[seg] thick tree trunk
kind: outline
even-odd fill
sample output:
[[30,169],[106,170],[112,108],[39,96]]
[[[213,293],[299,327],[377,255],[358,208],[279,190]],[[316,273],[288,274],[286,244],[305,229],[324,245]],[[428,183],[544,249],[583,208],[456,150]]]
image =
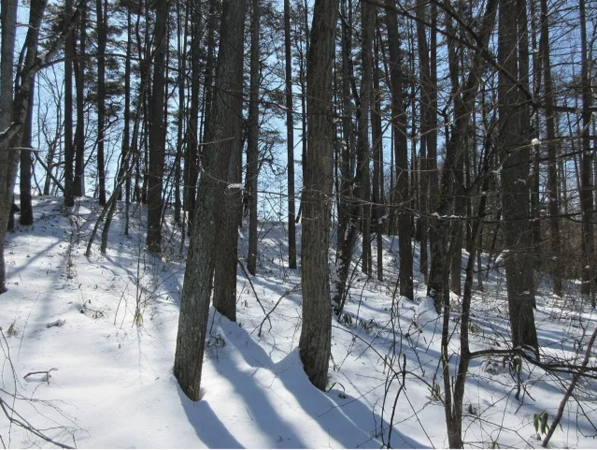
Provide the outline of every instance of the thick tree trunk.
[[[17,92],[13,92],[14,74],[13,64],[15,41],[14,35],[16,20],[17,6],[16,2],[6,0],[2,1],[2,37],[0,79],[2,110],[0,114],[0,183],[0,294],[6,291],[6,267],[4,255],[4,245],[8,218],[12,205],[13,194],[20,154],[16,149],[11,148],[16,141],[19,147],[22,140],[22,130],[25,124],[31,95],[31,88],[35,74],[39,69],[40,61],[37,57],[38,38],[43,16],[46,6],[46,0],[32,0],[30,6],[30,18],[24,46],[25,50],[25,56],[24,61],[17,75],[19,80]],[[57,44],[48,53],[49,58],[55,55]],[[58,43],[64,42],[59,38]]]
[[[14,77],[14,58],[18,4],[17,0],[2,0],[1,5],[1,35],[2,39],[0,59],[0,132],[5,132],[11,125],[13,113]],[[14,152],[10,148],[10,140],[4,140],[0,149],[0,294],[6,291],[6,269],[4,255],[4,245],[6,232],[12,207],[14,179],[18,162]]]
[[500,0],[498,51],[498,59],[503,70],[499,75],[498,95],[499,101],[499,144],[502,160],[505,160],[502,171],[503,188],[502,203],[503,207],[505,244],[508,251],[505,261],[509,309],[513,347],[527,347],[533,349],[538,356],[538,344],[533,311],[534,297],[532,257],[529,246],[531,242],[531,229],[529,221],[529,189],[527,182],[529,171],[529,142],[526,142],[522,127],[524,113],[518,86],[506,74],[519,74],[518,59],[518,18],[520,13],[517,0]]
[[330,287],[328,259],[330,240],[332,185],[333,154],[335,130],[333,119],[333,106],[331,93],[336,24],[338,12],[338,2],[329,0],[315,0],[308,58],[307,79],[309,155],[305,162],[303,200],[302,268],[303,322],[299,344],[300,356],[309,379],[318,389],[325,390],[331,350],[331,320]]
[[216,69],[214,100],[207,122],[203,160],[203,173],[199,183],[195,214],[182,293],[174,368],[174,373],[184,393],[192,400],[199,400],[201,395],[200,387],[211,291],[211,284],[215,263],[216,239],[225,190],[228,184],[220,181],[227,178],[231,152],[235,144],[237,129],[235,121],[230,120],[238,109],[235,105],[242,100],[243,34],[238,31],[243,29],[246,7],[246,0],[225,0],[223,6],[219,53]]
[[[215,256],[214,296],[213,300],[215,309],[231,321],[236,321],[236,274],[238,258],[238,229],[242,219],[242,191],[238,188],[242,179],[242,154],[243,144],[242,140],[243,126],[242,116],[243,106],[243,68],[241,59],[240,70],[235,71],[229,94],[231,96],[228,114],[229,157],[227,179],[229,188],[225,190],[221,215],[219,234],[219,248]],[[259,88],[259,45],[260,17],[259,0],[253,0],[252,5],[252,35],[251,56],[252,70],[255,69],[256,73],[251,72],[251,128],[249,134],[254,153],[258,152],[259,122],[258,100]],[[244,36],[244,22],[234,27],[235,32]],[[256,225],[256,204],[253,218]],[[255,245],[256,243],[256,226],[255,228]]]

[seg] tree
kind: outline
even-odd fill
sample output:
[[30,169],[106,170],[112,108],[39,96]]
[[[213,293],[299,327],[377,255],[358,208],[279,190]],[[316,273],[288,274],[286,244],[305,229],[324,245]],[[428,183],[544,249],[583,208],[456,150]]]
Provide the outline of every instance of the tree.
[[[236,279],[238,256],[238,228],[242,219],[242,193],[240,188],[242,176],[243,124],[242,114],[243,106],[243,92],[242,63],[239,70],[234,73],[235,77],[229,87],[229,97],[228,124],[227,136],[229,140],[229,158],[227,174],[222,180],[226,180],[227,185],[222,203],[223,207],[220,213],[219,228],[219,249],[215,256],[214,295],[214,308],[231,321],[236,321]],[[260,14],[259,0],[252,0],[251,84],[251,105],[249,138],[251,138],[252,152],[257,153],[258,149],[259,125],[258,121],[259,113],[257,106],[259,91],[259,50]],[[243,24],[235,28],[236,32],[244,37],[244,21]]]
[[34,76],[40,69],[42,63],[49,61],[53,58],[65,42],[67,36],[72,30],[72,24],[80,13],[80,3],[72,16],[69,24],[55,40],[43,58],[38,57],[37,52],[39,33],[46,5],[45,0],[32,0],[30,6],[30,17],[24,44],[24,60],[18,71],[18,89],[13,93],[11,86],[14,81],[13,76],[14,72],[7,65],[12,66],[14,54],[14,34],[16,19],[16,3],[9,0],[4,0],[2,4],[2,38],[0,78],[1,95],[3,108],[0,114],[0,125],[7,125],[0,132],[0,294],[6,291],[6,268],[4,254],[4,247],[6,228],[10,211],[19,157],[19,152],[14,151],[11,147],[14,142],[20,143],[22,139],[22,130],[25,124]]
[[[409,190],[408,155],[406,127],[406,115],[403,105],[402,63],[400,53],[400,42],[398,32],[398,24],[396,12],[390,8],[392,4],[392,0],[386,0],[386,17],[388,33],[389,61],[392,121],[393,133],[393,150],[396,169],[396,200],[398,204],[398,228],[400,265],[399,274],[400,295],[414,300],[413,283],[413,268],[411,215],[408,210],[408,202],[410,197]],[[427,245],[425,240],[421,245]]]
[[73,145],[74,149],[74,161],[73,190],[74,196],[80,197],[85,195],[85,178],[84,174],[85,166],[85,88],[87,28],[87,1],[81,2],[81,12],[78,25],[79,37],[79,47],[77,52],[75,43],[74,63],[73,68],[75,81],[76,101],[76,116],[77,118]]
[[[65,43],[64,60],[64,179],[65,189],[64,202],[65,206],[70,207],[74,206],[75,189],[74,186],[74,164],[75,156],[73,136],[73,131],[74,127],[73,120],[73,68],[76,51],[76,40],[73,27]],[[72,14],[73,6],[73,0],[65,0],[65,9],[63,19],[65,23]]]
[[553,291],[557,296],[562,296],[562,276],[559,268],[561,245],[559,218],[559,194],[557,168],[557,145],[555,141],[556,133],[554,103],[555,95],[551,72],[550,42],[549,33],[549,18],[547,0],[541,0],[541,24],[540,55],[544,81],[545,101],[546,141],[549,163],[547,171],[548,184],[550,241],[552,261],[549,268],[553,281]]
[[201,394],[200,387],[213,273],[215,265],[216,238],[224,192],[227,187],[226,179],[228,174],[230,155],[236,138],[237,126],[231,118],[231,109],[236,112],[234,105],[243,98],[239,94],[242,90],[243,48],[243,33],[239,32],[243,27],[246,9],[246,0],[224,0],[214,90],[214,100],[207,118],[205,141],[202,162],[202,172],[199,184],[187,263],[182,292],[174,367],[174,373],[184,393],[192,400],[199,400]]
[[162,1],[157,3],[153,37],[155,48],[153,60],[153,82],[150,101],[151,107],[150,112],[151,118],[149,148],[149,154],[148,189],[147,193],[148,215],[146,244],[149,250],[157,254],[161,251],[162,210],[163,206],[162,197],[162,189],[165,159],[165,130],[166,126],[164,113],[165,99],[165,61],[168,42],[167,24],[169,1]]
[[[344,232],[343,239],[338,258],[339,262],[337,272],[336,291],[334,301],[337,305],[337,314],[342,313],[347,293],[347,282],[358,231],[362,231],[363,250],[362,257],[363,271],[367,273],[369,268],[370,230],[369,212],[370,188],[370,157],[369,126],[372,98],[372,48],[374,36],[374,7],[366,2],[361,2],[362,30],[361,67],[362,76],[360,93],[356,99],[357,103],[357,142],[356,169],[354,176],[348,162],[349,169],[346,173],[349,182],[346,191],[341,194],[347,199],[346,209],[341,218],[347,222],[338,228]],[[352,131],[352,125],[347,123],[348,127],[345,134]],[[343,57],[348,57],[344,52]]]
[[594,156],[591,150],[591,140],[590,136],[591,116],[590,108],[592,103],[591,82],[587,33],[587,22],[585,0],[579,0],[579,5],[581,36],[581,60],[582,108],[582,133],[581,144],[582,148],[581,167],[580,199],[582,215],[582,250],[583,256],[582,283],[582,293],[587,296],[591,295],[593,308],[596,304],[595,293],[595,266],[594,210],[594,204],[592,192],[593,188],[592,160]]
[[33,215],[32,198],[31,185],[33,164],[32,159],[34,155],[32,151],[33,115],[34,100],[35,78],[33,78],[31,84],[31,94],[28,100],[27,115],[26,121],[23,128],[20,157],[20,184],[19,188],[20,192],[20,212],[19,223],[22,225],[32,225],[34,220]]
[[0,59],[0,106],[0,133],[2,133],[0,152],[0,294],[6,291],[6,270],[4,256],[4,239],[7,228],[10,211],[12,207],[12,197],[17,160],[14,149],[9,152],[10,140],[4,137],[10,127],[13,118],[14,72],[14,58],[17,12],[18,4],[17,0],[2,0],[1,6],[2,10],[1,23],[2,27],[1,34],[2,39]]
[[293,269],[297,269],[296,231],[295,220],[295,181],[294,158],[294,122],[293,105],[292,82],[292,58],[290,24],[290,0],[284,0],[284,34],[285,56],[285,79],[286,101],[286,119],[287,141],[288,181],[288,220],[289,252],[289,268]]
[[305,371],[313,385],[322,390],[326,387],[331,345],[331,322],[330,289],[328,258],[330,239],[332,184],[332,167],[335,130],[333,119],[333,107],[331,91],[332,83],[332,70],[335,46],[335,33],[338,10],[338,2],[328,0],[315,0],[308,56],[307,77],[307,96],[309,100],[307,113],[309,150],[304,169],[302,255],[303,322],[299,344],[300,355]]
[[252,275],[256,274],[258,234],[257,206],[258,202],[259,132],[259,101],[260,55],[259,41],[260,29],[260,21],[259,0],[252,0],[252,19],[250,59],[250,83],[248,121],[247,160],[247,168],[246,183],[248,199],[249,219],[249,243],[247,263],[248,270]]
[[105,57],[107,42],[107,8],[104,4],[105,0],[96,0],[97,40],[98,63],[97,72],[98,79],[97,94],[97,162],[99,193],[99,205],[105,205],[106,201],[105,168],[105,115],[106,83],[105,79],[106,71],[106,62]]
[[501,172],[502,180],[502,203],[504,222],[504,238],[508,252],[505,260],[509,311],[513,347],[528,347],[538,353],[538,344],[533,311],[534,298],[533,275],[533,266],[530,253],[531,232],[528,206],[529,190],[527,180],[529,173],[529,144],[522,128],[525,107],[517,80],[519,69],[518,46],[519,33],[526,32],[526,23],[519,23],[520,3],[516,0],[499,0],[498,60],[502,69],[499,74],[498,96],[499,100],[499,146],[501,157],[504,162]]

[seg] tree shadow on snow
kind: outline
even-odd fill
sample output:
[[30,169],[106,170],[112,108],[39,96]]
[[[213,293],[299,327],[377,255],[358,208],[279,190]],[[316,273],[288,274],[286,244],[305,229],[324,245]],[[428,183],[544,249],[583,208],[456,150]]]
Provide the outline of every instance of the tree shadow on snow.
[[[304,422],[295,432],[292,421],[292,408],[302,412],[314,421],[312,428],[319,427],[322,434],[327,434],[329,441],[318,445],[333,445],[332,439],[345,448],[378,448],[383,445],[376,434],[381,422],[379,415],[374,413],[369,406],[359,399],[348,396],[339,403],[338,391],[325,393],[318,390],[310,383],[303,369],[298,349],[292,351],[278,363],[274,363],[264,348],[256,342],[246,330],[222,317],[220,325],[226,336],[228,351],[237,352],[253,370],[240,371],[238,361],[232,362],[220,361],[223,376],[228,377],[252,411],[258,426],[266,432],[274,431],[275,437],[285,437],[284,442],[275,441],[275,447],[284,447],[288,446],[302,448],[308,447],[297,434],[298,430],[304,429]],[[421,448],[425,446],[394,429],[392,446],[404,448]],[[269,396],[284,403],[283,407],[272,405],[265,392],[272,392],[276,396]],[[288,412],[287,420],[279,417],[278,413],[281,409]]]
[[229,431],[227,427],[222,423],[212,409],[209,403],[204,401],[194,402],[188,399],[178,386],[177,391],[182,405],[191,425],[193,426],[198,437],[208,448],[244,448]]

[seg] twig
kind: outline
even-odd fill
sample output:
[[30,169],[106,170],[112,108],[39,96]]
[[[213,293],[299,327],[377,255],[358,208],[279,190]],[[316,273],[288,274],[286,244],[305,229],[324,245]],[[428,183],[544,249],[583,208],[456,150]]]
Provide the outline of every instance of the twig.
[[[247,280],[248,280],[255,297],[262,310],[265,315],[266,313],[266,317],[269,321],[269,318],[263,305],[258,296],[251,279],[246,269],[238,257],[237,258],[237,262],[238,264],[241,268]],[[271,320],[270,322],[270,327],[271,325]],[[260,337],[260,332],[259,335]]]
[[590,359],[593,346],[597,337],[597,326],[596,326],[589,340],[581,367],[578,372],[574,373],[572,380],[559,406],[558,411],[551,425],[549,430],[542,443],[542,447],[546,448],[551,438],[562,418],[565,406],[567,402],[572,394]]
[[262,327],[267,319],[270,323],[270,331],[272,327],[270,316],[275,310],[282,300],[289,295],[299,289],[299,283],[292,288],[292,289],[287,291],[279,298],[274,306],[270,311],[266,313],[266,315],[262,321],[259,326],[254,329],[253,331],[254,333],[255,329],[259,328],[258,336],[261,337],[262,331]]
[[0,396],[0,406],[11,424],[14,424],[28,431],[47,442],[62,448],[68,449],[72,449],[73,447],[67,445],[56,441],[52,439],[33,426],[12,407],[8,404]]

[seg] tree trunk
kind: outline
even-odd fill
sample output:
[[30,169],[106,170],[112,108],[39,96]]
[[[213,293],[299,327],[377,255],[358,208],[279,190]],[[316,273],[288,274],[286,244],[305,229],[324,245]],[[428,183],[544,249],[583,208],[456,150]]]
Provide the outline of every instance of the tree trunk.
[[499,149],[504,162],[502,170],[503,190],[502,200],[504,223],[504,238],[508,253],[505,261],[509,309],[513,347],[528,347],[538,355],[538,344],[533,311],[534,296],[533,291],[533,270],[532,257],[529,246],[531,242],[528,201],[529,197],[529,189],[527,183],[529,172],[529,143],[525,141],[523,122],[524,108],[518,86],[506,74],[519,74],[518,47],[518,18],[520,14],[518,0],[500,0],[500,6],[498,48],[498,61],[503,69],[499,74],[498,96],[499,100]]
[[[260,21],[259,0],[252,0],[251,64],[250,69],[250,85],[249,100],[247,153],[247,169],[246,182],[248,198],[249,218],[248,270],[252,275],[256,275],[258,236],[258,219],[257,215],[258,193],[259,121],[259,95],[260,59],[259,37],[260,33]],[[290,168],[291,161],[288,162]]]
[[361,5],[362,29],[362,48],[361,52],[362,78],[360,90],[360,95],[357,99],[357,159],[355,176],[350,182],[352,192],[346,194],[348,198],[345,214],[346,225],[342,227],[345,231],[343,240],[339,255],[334,302],[337,306],[337,315],[342,312],[348,288],[347,283],[358,231],[362,230],[362,267],[364,272],[368,274],[370,247],[370,223],[367,206],[369,201],[370,167],[369,118],[371,108],[372,86],[372,53],[374,17],[374,6],[362,1]]
[[86,2],[83,2],[80,18],[79,27],[79,50],[78,54],[75,53],[74,70],[76,94],[76,111],[77,119],[73,144],[74,148],[74,164],[73,191],[75,197],[80,197],[85,195],[85,178],[84,174],[85,164],[85,84],[86,35],[86,29],[87,25],[86,14]]
[[20,211],[19,224],[27,226],[33,224],[34,219],[32,205],[32,190],[31,183],[33,166],[32,161],[34,154],[31,150],[32,146],[33,118],[35,78],[32,78],[31,85],[31,93],[28,101],[27,112],[27,117],[23,129],[22,147],[20,155]]
[[199,164],[199,145],[200,135],[199,122],[201,69],[201,24],[203,20],[199,2],[190,2],[191,28],[191,88],[190,111],[187,132],[185,161],[184,172],[184,208],[188,215],[188,222],[189,232],[192,228],[192,221],[194,217],[195,203]]
[[97,61],[98,65],[97,108],[97,121],[97,163],[98,177],[99,199],[99,205],[105,205],[106,201],[105,159],[105,135],[104,131],[105,125],[105,101],[106,95],[105,72],[105,56],[107,41],[107,11],[104,10],[104,0],[96,0],[97,32],[97,50],[98,54]]
[[547,171],[547,182],[550,219],[549,217],[551,256],[548,269],[552,277],[554,294],[559,296],[563,295],[562,276],[560,267],[561,247],[559,220],[559,184],[557,170],[557,152],[555,118],[555,112],[553,108],[555,95],[551,72],[549,29],[549,21],[547,0],[541,0],[541,28],[540,51],[543,70],[545,89],[546,139],[549,163]]
[[[398,231],[400,264],[399,273],[399,279],[400,295],[414,300],[413,279],[412,228],[411,224],[409,181],[407,136],[406,123],[407,118],[402,104],[403,100],[402,69],[400,43],[398,32],[397,14],[388,8],[386,15],[388,34],[388,43],[390,58],[390,76],[392,103],[392,123],[394,134],[393,140],[396,169],[396,200],[398,204]],[[386,5],[390,6],[394,3],[390,0],[386,0]]]
[[[39,31],[46,5],[45,0],[32,0],[30,6],[30,17],[24,46],[25,52],[24,62],[18,73],[18,89],[13,91],[14,76],[13,61],[14,56],[17,3],[9,0],[2,0],[2,35],[0,81],[2,108],[0,115],[0,129],[2,133],[0,137],[0,294],[6,291],[6,268],[4,250],[5,237],[9,214],[12,206],[13,194],[20,155],[16,149],[11,148],[13,143],[17,141],[19,147],[22,140],[22,129],[25,125],[31,94],[31,88],[34,76],[39,69],[41,61],[37,56],[37,51]],[[61,37],[48,53],[48,57],[55,55],[57,48],[63,42],[64,36]]]
[[373,67],[373,100],[371,106],[371,131],[373,147],[373,194],[372,198],[373,202],[372,218],[376,236],[376,253],[377,279],[383,282],[383,236],[384,222],[383,217],[384,213],[383,200],[384,189],[383,184],[383,139],[381,103],[381,92],[379,76],[379,53],[381,42],[379,37],[376,42],[374,55],[376,55]]
[[587,22],[584,0],[579,0],[579,4],[581,35],[581,64],[582,100],[582,126],[581,143],[582,147],[581,168],[580,199],[582,215],[582,249],[583,253],[582,290],[583,295],[591,297],[592,306],[595,307],[595,275],[596,271],[595,264],[594,207],[592,191],[593,187],[592,164],[593,153],[591,149],[590,129],[591,121],[591,113],[589,109],[592,103],[590,70],[588,61],[589,57],[587,39]]
[[166,127],[164,115],[165,98],[165,62],[167,47],[167,40],[168,1],[157,2],[156,15],[153,36],[153,40],[155,48],[153,62],[153,83],[150,101],[150,116],[149,163],[147,201],[148,211],[146,244],[149,251],[159,254],[161,250],[162,208],[163,210],[162,189],[165,159],[165,141]]
[[[214,297],[213,300],[215,309],[231,321],[236,321],[236,274],[238,258],[238,228],[242,219],[242,190],[235,186],[240,185],[242,178],[242,153],[243,145],[242,141],[243,125],[242,117],[243,105],[243,65],[236,73],[230,91],[233,99],[229,104],[229,141],[230,154],[227,178],[229,188],[225,189],[222,212],[220,213],[219,248],[215,256]],[[259,45],[260,15],[259,0],[252,0],[252,39],[256,40],[251,44],[252,67],[258,72],[251,75],[251,97],[253,110],[251,117],[251,127],[249,135],[252,140],[251,145],[258,149],[259,117],[257,106],[259,97]],[[244,24],[234,28],[236,32],[244,36]],[[253,67],[254,62],[257,66]]]
[[203,173],[199,183],[195,214],[182,293],[174,368],[174,373],[184,393],[192,400],[199,400],[201,395],[200,387],[211,291],[211,282],[214,271],[217,243],[216,239],[225,190],[228,184],[220,181],[227,178],[230,157],[237,131],[236,122],[230,119],[238,109],[235,105],[242,100],[242,88],[243,42],[244,34],[238,31],[243,29],[246,7],[246,0],[225,0],[223,6],[219,53],[217,61],[213,104],[207,120],[206,135],[206,142],[203,154]]
[[295,177],[294,154],[294,123],[293,104],[292,81],[292,54],[290,30],[290,0],[284,0],[284,28],[285,50],[285,79],[286,101],[286,120],[287,142],[288,180],[288,218],[289,260],[289,269],[297,269],[297,261],[295,211]]
[[[74,148],[73,131],[74,127],[73,116],[73,71],[74,59],[76,55],[76,37],[73,29],[65,42],[64,77],[64,160],[65,206],[70,207],[74,206],[75,189],[74,188]],[[72,15],[73,7],[73,0],[65,0],[65,21]]]
[[[0,132],[7,130],[11,125],[13,113],[14,77],[14,58],[16,31],[16,25],[18,4],[17,0],[2,0],[1,5],[1,34],[2,40],[1,44],[0,77]],[[9,146],[9,140],[2,142],[0,149],[0,294],[6,292],[6,269],[4,255],[5,236],[12,207],[14,179],[18,162]]]
[[300,355],[305,371],[313,385],[321,390],[325,390],[331,350],[331,322],[330,289],[328,258],[330,239],[332,183],[333,154],[335,131],[333,119],[333,105],[331,92],[332,82],[332,71],[335,47],[335,33],[338,10],[338,1],[322,0],[315,0],[309,48],[307,72],[308,128],[309,154],[305,162],[304,173],[303,208],[302,264],[303,321],[299,345]]

